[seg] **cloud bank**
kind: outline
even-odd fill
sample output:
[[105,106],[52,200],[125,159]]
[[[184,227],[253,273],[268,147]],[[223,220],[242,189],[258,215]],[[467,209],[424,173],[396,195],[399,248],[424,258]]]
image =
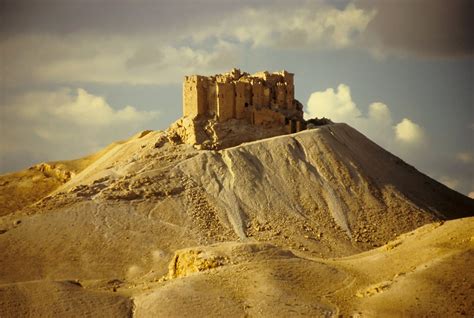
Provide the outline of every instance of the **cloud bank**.
[[[85,27],[72,33],[48,32],[36,32],[20,33],[13,36],[0,36],[0,51],[5,62],[4,77],[5,84],[11,87],[27,83],[51,83],[67,85],[85,83],[114,84],[160,84],[179,83],[185,74],[220,72],[240,63],[243,52],[252,49],[301,49],[310,50],[333,49],[343,49],[352,47],[358,42],[376,13],[370,9],[361,9],[351,4],[341,9],[322,2],[308,2],[300,5],[245,6],[228,12],[221,12],[219,19],[212,18],[202,19],[191,18],[197,24],[193,26],[184,23],[173,28],[159,24],[159,20],[142,12],[145,20],[150,19],[149,24],[143,25],[141,20],[134,21],[130,26],[131,31],[122,33],[111,30],[107,33]],[[168,32],[153,32],[163,28]]]
[[297,48],[329,48],[338,49],[350,47],[366,29],[368,24],[375,17],[375,10],[369,9],[365,10],[358,8],[352,4],[348,4],[345,8],[339,9],[321,2],[315,3],[308,2],[304,5],[295,5],[282,8],[278,5],[259,8],[246,8],[217,25],[201,28],[192,35],[197,42],[212,38],[218,38],[222,39],[229,38],[241,43],[247,43],[254,48],[261,47],[284,48],[292,49]]
[[126,38],[122,36],[114,36],[104,37],[99,35],[78,33],[67,36],[37,34],[25,35],[9,38],[0,42],[0,50],[6,66],[4,72],[4,85],[14,87],[19,85],[41,83],[66,84],[75,83],[136,84],[160,84],[177,83],[181,81],[183,75],[197,72],[212,73],[237,63],[237,55],[239,51],[233,44],[223,41],[218,41],[208,49],[192,48],[187,45],[176,46],[161,43],[159,37],[138,37]]
[[[5,84],[10,87],[26,83],[56,83],[67,85],[82,83],[119,84],[160,84],[179,83],[183,75],[193,73],[216,73],[242,63],[243,53],[253,49],[291,50],[345,50],[352,49],[368,51],[377,56],[416,54],[443,56],[472,55],[474,43],[470,39],[474,19],[471,1],[416,0],[412,2],[372,1],[349,2],[345,7],[327,1],[287,3],[283,2],[263,2],[259,4],[247,2],[240,6],[228,2],[216,3],[206,0],[199,6],[189,0],[177,5],[170,2],[153,4],[144,2],[143,7],[127,1],[117,3],[105,1],[85,6],[58,3],[53,9],[62,15],[54,22],[40,3],[33,3],[31,8],[39,6],[36,12],[23,3],[7,2],[0,20],[14,22],[19,20],[38,26],[38,30],[33,28],[17,31],[9,25],[3,25],[3,29],[9,32],[0,33],[0,49],[5,67],[3,71]],[[128,20],[125,28],[123,21],[111,18],[111,14],[120,17],[135,16],[140,18]],[[80,16],[91,18],[91,24],[86,26]],[[181,13],[186,19],[174,19],[170,18]],[[63,32],[68,27],[72,27],[71,32]],[[204,8],[209,8],[214,14],[207,12]]]

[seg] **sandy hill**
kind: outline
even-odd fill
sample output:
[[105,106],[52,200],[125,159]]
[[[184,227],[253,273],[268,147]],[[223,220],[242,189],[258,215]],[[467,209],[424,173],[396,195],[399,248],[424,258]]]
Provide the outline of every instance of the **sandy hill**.
[[[278,316],[285,317],[302,314],[314,316],[353,315],[360,313],[368,315],[472,314],[472,277],[456,274],[472,265],[474,201],[436,182],[378,146],[348,125],[332,124],[298,133],[257,140],[236,140],[231,128],[222,131],[233,141],[224,147],[217,147],[215,142],[209,151],[183,142],[183,134],[176,130],[143,132],[126,141],[112,145],[95,155],[74,161],[44,164],[25,171],[0,177],[1,208],[0,229],[0,316],[47,315],[85,316],[100,312],[108,316]],[[427,305],[439,291],[449,287],[450,304]],[[408,302],[407,288],[418,296]],[[440,225],[444,220],[463,218]]]

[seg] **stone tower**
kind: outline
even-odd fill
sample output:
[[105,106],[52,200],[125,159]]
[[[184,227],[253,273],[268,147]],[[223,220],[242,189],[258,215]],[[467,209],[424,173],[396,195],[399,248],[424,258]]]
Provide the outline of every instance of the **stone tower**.
[[272,126],[287,126],[288,132],[295,132],[304,129],[303,111],[300,103],[294,99],[294,74],[285,71],[270,73],[266,71],[253,74],[243,73],[238,69],[234,69],[227,73],[210,76],[193,75],[185,77],[183,85],[183,115],[188,117],[207,116],[216,118],[220,123],[230,119],[239,119],[246,120],[255,125]]

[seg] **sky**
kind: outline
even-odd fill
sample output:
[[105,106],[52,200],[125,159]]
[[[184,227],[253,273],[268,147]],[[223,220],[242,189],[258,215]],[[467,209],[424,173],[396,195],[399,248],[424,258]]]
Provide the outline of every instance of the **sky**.
[[0,0],[0,174],[20,170],[42,161],[72,159],[92,153],[117,140],[127,138],[144,129],[165,129],[182,115],[181,93],[183,76],[191,74],[209,75],[228,71],[235,67],[251,73],[263,70],[276,71],[285,69],[295,74],[295,96],[305,106],[305,117],[327,117],[336,122],[346,122],[380,145],[431,177],[460,192],[474,197],[474,42],[471,38],[473,31],[474,0],[437,0],[271,1],[191,0],[187,1],[95,0],[70,1],[64,0]]

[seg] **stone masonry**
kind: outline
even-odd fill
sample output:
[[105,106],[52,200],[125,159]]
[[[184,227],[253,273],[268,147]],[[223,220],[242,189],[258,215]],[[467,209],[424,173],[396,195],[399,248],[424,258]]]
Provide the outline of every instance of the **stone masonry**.
[[284,126],[288,133],[298,132],[306,128],[301,103],[294,99],[294,74],[284,71],[272,73],[265,71],[251,75],[234,68],[228,73],[206,76],[197,75],[185,76],[183,87],[183,115],[192,118],[200,116],[206,116],[215,118],[220,122],[224,122],[230,119],[240,119],[245,120],[254,125],[260,125],[266,127]]

